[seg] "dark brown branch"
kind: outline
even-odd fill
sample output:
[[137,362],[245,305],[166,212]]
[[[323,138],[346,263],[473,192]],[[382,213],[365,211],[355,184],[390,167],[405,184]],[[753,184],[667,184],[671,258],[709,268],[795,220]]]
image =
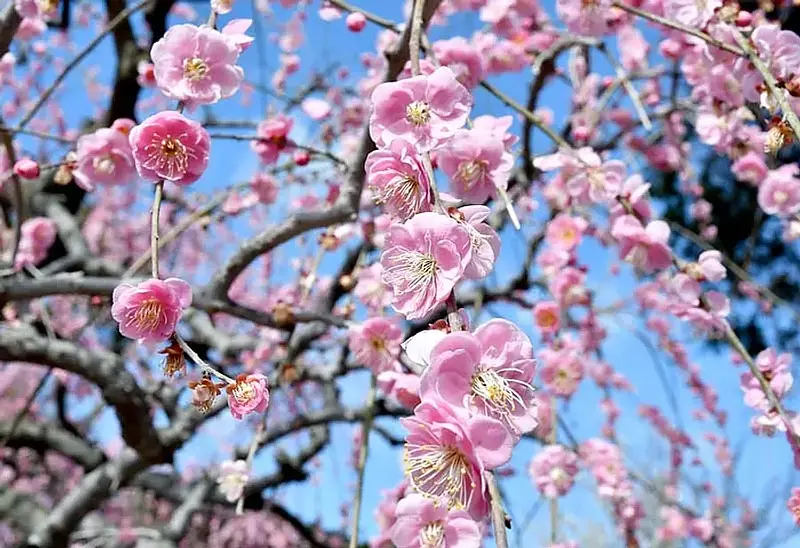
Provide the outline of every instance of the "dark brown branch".
[[143,392],[132,375],[125,369],[124,362],[120,357],[109,352],[88,350],[70,342],[49,339],[39,336],[30,330],[22,328],[5,328],[0,339],[0,361],[15,361],[41,364],[60,368],[80,376],[96,384],[100,389],[104,398],[115,410],[120,423],[123,439],[146,459],[153,462],[166,462],[172,458],[160,443],[158,434],[150,420],[150,407]]
[[[7,446],[14,448],[27,447],[41,454],[47,451],[54,451],[68,457],[85,469],[92,470],[104,462],[105,458],[103,451],[90,445],[82,439],[67,431],[52,424],[37,423],[31,420],[21,420],[13,433],[8,439]],[[12,424],[4,421],[0,426],[0,437],[5,438],[10,432]]]

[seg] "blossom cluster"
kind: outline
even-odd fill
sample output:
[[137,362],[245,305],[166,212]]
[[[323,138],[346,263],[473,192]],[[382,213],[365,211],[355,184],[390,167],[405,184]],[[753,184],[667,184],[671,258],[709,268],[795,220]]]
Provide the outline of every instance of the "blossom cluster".
[[[56,182],[73,182],[104,205],[91,211],[83,232],[92,251],[130,246],[120,263],[134,259],[151,229],[152,278],[127,279],[113,291],[110,313],[121,335],[147,347],[163,344],[164,376],[187,372],[187,357],[203,372],[187,382],[193,408],[208,414],[222,397],[237,422],[264,412],[270,404],[269,380],[255,364],[273,360],[277,378],[306,390],[306,359],[287,350],[286,334],[265,324],[290,325],[294,308],[305,305],[310,292],[340,286],[368,311],[367,320],[350,322],[357,305],[334,303],[330,323],[347,326],[348,357],[371,371],[380,392],[405,411],[404,480],[387,494],[375,512],[380,531],[372,546],[477,548],[487,534],[494,478],[509,473],[512,450],[524,437],[540,443],[526,469],[534,488],[551,501],[574,492],[581,472],[590,477],[627,545],[637,545],[647,507],[620,447],[618,393],[634,394],[634,383],[612,366],[603,343],[622,303],[600,303],[584,251],[599,244],[613,258],[609,273],[637,279],[630,300],[648,330],[642,341],[666,355],[699,404],[691,416],[709,426],[699,442],[649,402],[638,406],[639,417],[669,449],[656,541],[730,545],[751,519],[745,507],[737,524],[720,518],[728,511],[714,497],[709,507],[694,512],[679,503],[683,466],[702,464],[700,443],[708,445],[723,475],[731,477],[735,456],[724,430],[728,419],[717,392],[675,332],[688,325],[689,337],[727,338],[748,369],[739,378],[742,402],[755,412],[750,428],[759,436],[785,435],[800,469],[800,415],[786,408],[793,382],[791,355],[769,347],[750,359],[728,322],[739,312],[722,290],[770,309],[757,281],[732,281],[745,270],[711,246],[719,235],[717,199],[699,179],[689,141],[694,138],[730,161],[738,192],[743,189],[786,244],[800,239],[800,168],[777,157],[795,137],[789,109],[800,110],[800,38],[767,20],[761,9],[750,15],[732,2],[680,0],[637,2],[557,0],[554,12],[567,31],[559,30],[536,0],[442,0],[430,23],[441,24],[457,12],[474,11],[484,25],[469,38],[457,36],[424,43],[425,57],[408,62],[395,81],[383,82],[385,69],[410,46],[394,52],[401,35],[390,29],[379,35],[378,53],[361,56],[366,74],[353,94],[319,78],[312,93],[328,86],[326,99],[309,96],[290,101],[319,126],[326,156],[340,166],[348,164],[366,120],[369,139],[360,145],[364,155],[364,195],[355,221],[329,227],[320,236],[320,251],[335,251],[352,234],[366,241],[352,273],[332,281],[298,258],[301,283],[270,288],[267,296],[254,293],[241,275],[210,308],[271,310],[270,321],[259,327],[256,347],[240,353],[241,373],[232,378],[208,364],[182,339],[184,314],[205,300],[175,272],[196,266],[200,252],[177,257],[166,276],[159,275],[158,212],[169,218],[174,204],[160,204],[163,188],[179,192],[203,178],[211,157],[211,135],[192,113],[248,89],[239,58],[250,45],[249,20],[232,20],[219,31],[212,25],[178,24],[168,29],[138,66],[138,83],[177,105],[136,122],[125,118],[81,136],[58,169]],[[518,144],[513,116],[472,116],[475,88],[491,89],[485,77],[531,69],[538,85],[554,74],[574,88],[566,129],[551,134],[555,152],[523,159],[511,204],[511,180]],[[502,318],[475,325],[457,308],[456,289],[479,284],[495,270],[500,253],[501,205],[529,213],[535,208],[533,189],[544,197],[551,217],[532,240],[522,274],[502,296],[529,311],[542,346],[537,348],[518,325]],[[283,155],[291,155],[290,168],[304,166],[324,155],[294,140],[301,127],[291,115],[269,111],[249,143],[261,164],[244,197],[232,190],[221,206],[222,217],[277,202]],[[702,250],[676,254],[673,242],[687,230],[657,218],[659,204],[651,204],[651,184],[632,169],[638,161],[679,180]],[[657,48],[689,85],[689,105],[662,92],[665,74],[649,66],[650,41],[633,25],[636,9],[673,21]],[[44,216],[22,222],[13,267],[34,275],[51,252],[63,226]],[[106,212],[142,179],[155,191],[151,226],[124,227],[133,244],[104,236],[114,217]],[[287,79],[301,69],[302,25],[311,2],[280,0],[282,8],[297,8],[274,43],[281,52],[272,87],[283,96]],[[603,436],[575,442],[557,416],[591,383]],[[26,41],[42,32],[58,6],[51,0],[14,0],[22,22],[17,36]],[[242,501],[251,478],[249,459],[223,462],[216,482],[227,502]],[[617,80],[593,73],[589,61],[595,38],[618,46]],[[341,172],[359,176],[361,165],[343,168],[327,181],[325,197],[305,194],[289,204],[291,208],[339,204]],[[318,15],[327,22],[342,17],[349,32],[363,32],[368,16],[321,0]],[[39,178],[40,165],[26,156],[11,166],[0,148],[0,177]],[[552,112],[513,107],[538,130],[549,129]],[[638,121],[610,97],[623,88],[636,108]],[[0,58],[0,84],[11,74],[16,59],[9,53]],[[795,489],[785,506],[800,524],[800,490]],[[231,0],[212,0],[213,17],[231,12]],[[260,533],[252,513],[230,521]],[[78,329],[59,319],[55,331],[67,339]],[[567,66],[555,65],[563,40],[571,56]],[[553,67],[540,66],[541,55],[554,50]],[[262,274],[269,279],[274,259],[266,253]],[[70,303],[55,300],[52,307],[71,315]],[[637,130],[658,123],[655,139]],[[619,128],[619,136],[607,142],[608,126]],[[369,433],[361,430],[354,445],[366,444]],[[617,140],[630,154],[610,153]],[[405,320],[384,315],[389,306]],[[550,546],[578,548],[566,541]],[[201,242],[201,229],[188,234]],[[538,369],[540,389],[532,387]],[[711,495],[710,482],[699,487]]]
[[[202,125],[182,114],[182,110],[213,104],[236,93],[243,80],[243,69],[236,65],[239,56],[252,40],[243,34],[250,24],[247,20],[233,20],[221,31],[209,27],[188,24],[172,26],[151,49],[154,83],[165,96],[179,101],[177,111],[161,111],[136,124],[129,120],[116,120],[111,128],[102,128],[79,139],[71,174],[77,184],[87,191],[94,191],[95,185],[110,186],[131,183],[136,176],[159,185],[169,182],[179,185],[188,185],[198,180],[206,169],[210,150],[210,137]],[[138,284],[122,283],[113,292],[111,314],[119,326],[120,334],[144,344],[171,343],[161,353],[165,355],[164,371],[168,376],[185,371],[184,346],[176,332],[181,316],[192,305],[192,290],[188,282],[176,277],[164,279],[155,276]],[[268,379],[261,373],[242,374],[234,379],[222,375],[193,355],[203,371],[202,379],[189,382],[193,406],[202,412],[208,412],[224,388],[231,414],[236,419],[265,411],[269,403]],[[235,490],[226,479],[222,484],[229,497]],[[49,245],[46,237],[36,239],[44,252]],[[151,251],[153,263],[158,261],[157,249]],[[214,383],[212,375],[222,378],[226,382]]]
[[[491,503],[487,474],[508,462],[517,440],[537,426],[537,408],[532,385],[535,368],[532,343],[520,329],[507,320],[492,320],[472,330],[443,321],[403,342],[402,332],[393,320],[375,316],[351,328],[348,342],[355,357],[373,370],[383,391],[413,410],[413,415],[401,421],[408,430],[404,454],[408,490],[394,509],[393,524],[386,533],[399,548],[425,545],[478,547]],[[408,320],[427,318],[453,297],[456,286],[462,281],[482,279],[492,271],[500,251],[500,239],[488,222],[490,208],[478,204],[506,190],[512,163],[510,149],[517,139],[508,133],[510,118],[478,117],[469,129],[464,129],[472,104],[468,69],[460,74],[448,67],[431,68],[416,76],[408,69],[404,79],[378,85],[373,92],[369,131],[378,148],[366,158],[367,186],[376,201],[392,219],[379,261],[372,268],[380,280],[361,280],[355,290],[378,310],[389,304]],[[438,190],[431,158],[447,178],[450,195]],[[401,353],[423,370],[421,376],[403,371],[399,361]],[[462,315],[457,322],[469,324]]]

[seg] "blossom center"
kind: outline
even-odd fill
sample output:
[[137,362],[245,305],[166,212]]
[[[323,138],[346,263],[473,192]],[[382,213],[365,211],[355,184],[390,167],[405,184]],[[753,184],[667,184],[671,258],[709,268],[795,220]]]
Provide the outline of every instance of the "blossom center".
[[469,496],[475,485],[471,478],[470,473],[471,467],[467,458],[457,447],[427,444],[417,445],[407,443],[404,456],[406,472],[412,484],[421,494],[436,498],[442,498],[447,502],[448,508],[465,509],[469,504]]
[[112,174],[115,169],[115,162],[109,155],[105,155],[101,157],[97,157],[92,160],[92,164],[95,170],[101,173],[108,174]]
[[148,331],[157,328],[163,316],[163,309],[161,304],[156,298],[151,298],[144,301],[141,305],[137,307],[130,321],[140,329]]
[[375,200],[377,205],[386,204],[391,205],[403,219],[409,218],[419,211],[421,207],[420,201],[423,196],[419,179],[412,175],[403,175],[395,178],[381,190],[376,190]]
[[513,412],[519,406],[525,408],[525,403],[521,396],[512,388],[509,380],[500,375],[497,370],[491,369],[482,369],[471,376],[471,398],[480,398],[486,405],[502,415],[507,415]]
[[244,403],[249,401],[254,398],[256,391],[251,382],[238,382],[233,389],[232,392],[233,397],[240,403]]
[[442,548],[444,545],[444,527],[441,521],[438,521],[427,524],[420,533],[420,543],[422,548]]
[[415,101],[407,105],[406,110],[406,119],[413,125],[418,127],[427,124],[430,120],[430,108],[427,103],[420,101]]
[[386,347],[384,340],[378,337],[374,337],[370,339],[370,344],[375,351],[380,352],[385,351]]
[[194,157],[192,151],[187,149],[183,143],[177,138],[168,134],[163,137],[155,135],[153,141],[145,147],[145,151],[148,155],[144,163],[145,167],[156,170],[162,176],[171,179],[184,174],[187,171],[190,157]]
[[558,320],[556,314],[549,310],[540,312],[538,319],[540,326],[545,327],[552,327],[556,325]]
[[183,66],[184,72],[184,77],[192,81],[198,81],[205,78],[209,71],[208,64],[202,59],[195,57],[184,60]]
[[391,285],[400,286],[395,288],[396,292],[415,292],[423,289],[434,280],[438,268],[438,264],[434,256],[416,251],[405,251],[399,255],[397,263],[386,269],[386,274],[389,279],[393,279],[394,283]]
[[603,189],[606,183],[606,179],[602,169],[598,168],[593,168],[588,171],[588,180],[591,186],[596,189]]
[[646,246],[641,244],[637,244],[630,250],[626,257],[626,260],[636,267],[642,269],[647,265],[648,250]]
[[550,478],[554,484],[560,488],[565,487],[569,480],[569,476],[562,468],[558,467],[554,467],[549,473]]
[[775,203],[780,204],[784,204],[788,199],[788,194],[785,192],[781,190],[776,190],[773,194],[773,199]]
[[474,187],[477,183],[484,179],[488,170],[488,162],[481,160],[474,160],[472,161],[460,163],[455,176],[467,189]]
[[38,4],[41,11],[45,14],[53,14],[56,10],[58,6],[58,0],[39,0]]

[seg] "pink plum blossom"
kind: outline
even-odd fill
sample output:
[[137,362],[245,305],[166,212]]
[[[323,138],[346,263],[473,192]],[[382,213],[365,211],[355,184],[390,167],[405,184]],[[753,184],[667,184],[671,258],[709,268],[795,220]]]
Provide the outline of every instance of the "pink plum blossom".
[[478,520],[486,516],[489,502],[484,472],[501,466],[509,460],[515,440],[503,423],[482,415],[466,418],[444,401],[428,399],[416,407],[414,415],[400,420],[409,432],[406,438],[404,463],[406,475],[417,492],[430,498],[437,499],[443,508],[467,511],[473,519]]
[[429,75],[422,75],[399,81],[380,84],[372,94],[373,111],[370,118],[369,127],[371,137],[380,147],[386,147],[398,138],[408,142],[420,152],[426,152],[438,147],[453,136],[466,122],[472,105],[472,97],[468,90],[456,80],[454,73],[448,68],[442,66]]
[[[247,49],[254,41],[253,37],[246,34],[246,32],[252,24],[252,19],[232,19],[222,28],[221,32],[230,43],[241,53]],[[220,0],[223,1],[231,1],[229,0]]]
[[36,265],[42,262],[47,256],[49,248],[55,243],[57,235],[57,229],[54,221],[46,217],[35,217],[24,220],[21,228],[20,241],[14,265],[15,269],[19,270],[28,265]]
[[396,509],[396,521],[391,530],[391,538],[397,548],[425,548],[433,546],[444,548],[475,548],[481,544],[482,536],[477,523],[465,511],[449,509],[419,494],[410,494],[399,502]]
[[430,211],[431,207],[430,184],[429,178],[415,150],[405,140],[395,140],[388,147],[371,152],[366,159],[365,170],[367,174],[367,183],[377,202],[383,206],[386,212],[404,221],[421,212]]
[[233,4],[233,0],[211,0],[210,5],[212,10],[221,15],[228,14],[232,10]]
[[738,179],[745,181],[754,185],[759,185],[766,177],[768,173],[768,168],[764,160],[764,155],[756,152],[750,151],[735,161],[731,167],[731,169]]
[[716,250],[708,250],[701,253],[699,256],[697,265],[704,279],[713,282],[717,282],[726,278],[726,270],[722,263],[722,254]]
[[325,119],[330,115],[332,108],[330,102],[317,98],[307,98],[301,103],[301,107],[305,114],[315,121],[320,121]]
[[183,24],[172,26],[161,39],[154,44],[151,50],[156,82],[161,91],[169,97],[183,102],[188,106],[213,104],[236,93],[244,77],[244,70],[236,65],[240,51],[223,33],[208,27]]
[[[757,52],[769,71],[778,79],[787,79],[795,72],[800,60],[800,38],[793,32],[781,29],[777,24],[760,24],[752,33],[751,40]],[[761,93],[758,85],[763,83],[763,76],[751,65],[747,65],[747,71],[742,79],[743,91],[747,100],[758,103]]]
[[129,139],[136,168],[142,178],[151,181],[167,180],[180,185],[188,185],[198,180],[207,167],[209,156],[210,138],[206,130],[198,123],[172,111],[162,111],[148,118],[131,130]]
[[225,388],[228,396],[228,405],[232,416],[236,419],[241,420],[245,415],[264,412],[268,407],[270,398],[267,378],[263,375],[259,373],[243,375],[237,376],[234,383],[230,384]]
[[566,494],[574,484],[574,479],[578,472],[578,459],[576,454],[560,445],[548,445],[537,452],[531,461],[529,467],[529,472],[532,479],[541,493],[548,498],[557,498]]
[[166,340],[173,334],[183,312],[192,304],[192,291],[188,283],[178,278],[169,278],[165,280],[155,279],[147,280],[136,285],[125,283],[118,285],[113,292],[111,313],[113,318],[119,325],[119,331],[124,336],[145,343],[154,343]]
[[264,164],[269,165],[274,164],[277,160],[281,151],[289,145],[288,134],[291,130],[293,125],[293,119],[284,115],[278,115],[260,122],[257,128],[257,134],[259,139],[252,142],[251,146]]
[[557,332],[560,327],[560,310],[558,304],[552,301],[541,301],[536,304],[533,309],[534,325],[543,333],[547,334]]
[[[792,358],[790,354],[786,353],[778,355],[774,349],[769,348],[756,355],[755,363],[777,398],[782,398],[789,392],[793,384],[793,376],[791,370],[791,364]],[[741,387],[744,393],[744,403],[751,407],[763,411],[767,411],[772,407],[758,381],[752,373],[746,372],[741,375]]]
[[507,72],[519,71],[530,64],[530,58],[524,46],[516,41],[504,39],[491,32],[478,32],[473,37],[473,43],[480,53],[484,61],[487,74],[499,74]]
[[575,217],[565,213],[560,213],[553,218],[547,225],[546,232],[546,241],[551,245],[567,251],[573,250],[581,241],[583,234],[587,228],[587,223],[582,217]]
[[417,375],[388,370],[379,373],[376,380],[378,388],[388,397],[396,401],[401,405],[409,409],[413,409],[420,403],[419,390],[420,379]]
[[496,319],[479,326],[473,334],[461,331],[448,334],[434,347],[431,356],[431,366],[423,373],[420,384],[420,396],[423,401],[435,395],[456,408],[463,408],[471,415],[485,415],[499,420],[515,434],[520,435],[533,429],[536,425],[536,408],[532,398],[533,393],[532,382],[535,370],[532,346],[527,336],[512,323],[505,320]]
[[462,277],[472,258],[472,245],[469,233],[461,224],[447,216],[431,212],[417,214],[404,223],[391,226],[385,251],[381,255],[381,264],[383,268],[383,281],[392,288],[392,306],[409,320],[424,317],[445,301],[456,284]]
[[584,363],[580,355],[572,349],[568,348],[561,349],[556,351],[546,347],[539,354],[542,364],[540,375],[541,381],[553,395],[569,398],[576,392],[585,373]]
[[794,487],[791,492],[791,494],[787,502],[787,507],[789,510],[796,525],[800,526],[800,487]]
[[578,304],[587,304],[589,297],[588,289],[585,286],[585,282],[586,274],[580,270],[572,267],[568,267],[559,269],[549,284],[549,288],[555,299],[561,306],[566,307]]
[[496,134],[485,134],[476,130],[459,130],[444,147],[437,151],[437,159],[439,166],[449,179],[451,192],[457,197],[473,203],[480,203],[496,195],[497,189],[506,190],[513,165],[513,158],[505,149],[503,142]]
[[349,346],[355,358],[359,363],[368,367],[377,374],[383,371],[394,369],[398,360],[403,335],[401,330],[394,321],[385,318],[378,317],[371,318],[360,324],[349,328]]
[[647,67],[647,56],[650,45],[640,31],[632,25],[627,25],[619,29],[617,33],[621,64],[626,70],[631,71],[641,70]]
[[771,171],[759,186],[758,197],[759,206],[767,213],[771,215],[788,216],[800,211],[800,178],[798,178],[799,171],[796,165],[790,164]]
[[451,69],[458,81],[468,89],[476,87],[484,75],[483,61],[476,48],[463,37],[457,36],[446,40],[440,40],[433,43],[433,53],[442,65]]
[[569,30],[582,35],[601,36],[609,32],[613,21],[613,9],[611,0],[597,0],[589,2],[582,0],[556,0],[556,11],[559,17],[566,25]]
[[577,199],[582,203],[604,203],[612,200],[619,194],[624,182],[626,170],[624,163],[618,160],[603,161],[598,155],[589,149],[584,148],[577,151],[579,163],[573,164],[574,170],[566,181],[566,186],[571,196]]
[[483,115],[475,118],[472,122],[472,128],[477,132],[500,138],[507,152],[511,152],[512,147],[516,144],[519,139],[517,136],[509,132],[514,122],[513,117],[509,115],[498,117],[487,115]]
[[682,540],[687,538],[689,534],[689,522],[687,518],[680,509],[673,507],[664,507],[661,510],[662,525],[656,531],[657,538],[663,542],[669,542]]
[[382,310],[391,304],[392,298],[392,292],[382,281],[383,268],[381,263],[376,263],[365,268],[360,271],[356,285],[353,292],[360,301],[372,311],[376,312]]
[[136,169],[133,154],[129,140],[129,136],[122,132],[111,128],[101,128],[90,134],[82,136],[77,142],[77,166],[73,174],[76,183],[85,190],[92,191],[95,184],[110,186],[125,184],[133,180],[136,176]]
[[464,275],[466,279],[481,279],[487,276],[492,270],[500,252],[500,238],[492,227],[485,222],[492,211],[487,207],[480,205],[459,207],[455,217],[469,233],[471,241],[471,259],[465,268]]
[[247,464],[244,460],[240,460],[232,461],[228,460],[223,462],[220,466],[218,479],[219,489],[228,502],[235,502],[242,497],[246,485],[249,479],[249,468]]
[[645,229],[637,218],[631,215],[626,215],[617,219],[612,227],[611,234],[620,243],[620,257],[645,272],[651,272],[664,269],[670,266],[672,257],[668,243],[670,231],[669,227],[664,221],[651,221]]
[[266,173],[256,173],[252,178],[250,182],[250,186],[252,190],[256,195],[258,199],[262,204],[269,205],[276,201],[278,194],[278,184],[272,176]]
[[665,14],[667,17],[689,27],[702,28],[711,20],[715,13],[715,10],[722,6],[722,0],[665,0],[664,6]]

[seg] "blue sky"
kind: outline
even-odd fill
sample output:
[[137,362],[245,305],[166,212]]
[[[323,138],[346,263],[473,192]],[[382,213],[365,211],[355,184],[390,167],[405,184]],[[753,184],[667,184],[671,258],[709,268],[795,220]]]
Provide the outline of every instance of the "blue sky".
[[[718,389],[721,407],[730,413],[727,430],[733,448],[742,447],[737,479],[738,488],[757,504],[776,496],[772,489],[798,476],[791,468],[791,454],[784,439],[766,440],[754,437],[747,426],[752,413],[742,403],[738,380],[741,370],[732,365],[727,350],[717,353],[708,350],[688,328],[682,328],[680,341],[689,344],[691,360],[700,366],[703,378]],[[653,362],[640,340],[631,332],[630,325],[643,331],[640,320],[628,314],[602,317],[609,336],[602,348],[606,358],[635,386],[635,394],[623,394],[616,400],[622,411],[617,430],[631,467],[643,476],[655,477],[665,469],[667,459],[664,446],[652,429],[638,418],[637,407],[643,403],[658,406],[670,420],[676,421]],[[307,485],[286,487],[276,494],[289,508],[310,520],[321,518],[323,525],[334,530],[342,525],[340,506],[350,504],[355,475],[348,463],[351,455],[352,426],[338,425],[332,429],[333,444],[320,458],[321,489]],[[351,82],[356,82],[360,68],[356,61],[363,51],[373,51],[378,29],[370,24],[358,35],[346,31],[343,19],[329,23],[321,22],[312,8],[307,17],[305,42],[299,52],[303,69],[289,80],[288,93],[306,83],[309,72],[339,61],[354,72]],[[259,164],[246,143],[215,140],[208,172],[189,192],[207,193],[247,180]],[[380,499],[380,491],[396,484],[401,479],[400,452],[387,446],[383,439],[373,434],[367,471],[361,532],[366,539],[377,528],[371,514]],[[580,540],[595,526],[614,534],[608,514],[598,502],[590,479],[583,475],[574,489],[559,504],[563,513],[562,538]],[[234,422],[227,414],[204,427],[202,435],[179,454],[181,465],[218,462],[230,456],[230,443],[247,444],[248,438],[234,431]],[[622,276],[612,276],[607,268],[615,257],[591,241],[579,250],[582,262],[593,266],[588,285],[600,296],[600,305],[630,298],[635,280],[626,268]],[[511,460],[518,474],[502,483],[516,525],[539,498],[527,477],[527,464],[537,448],[531,441],[521,442]],[[714,465],[713,448],[701,439],[705,426],[692,420],[691,412],[698,404],[682,384],[682,375],[666,357],[660,356],[669,380],[676,389],[681,422],[698,442],[697,454],[713,471],[708,479],[718,486],[723,481]],[[561,409],[571,429],[581,439],[599,435],[604,416],[597,411],[601,393],[587,380],[569,406]],[[259,41],[240,58],[248,80],[268,82],[276,65],[277,47],[269,38],[276,26],[266,20],[257,32]],[[525,245],[523,236],[509,230],[504,233],[503,250],[493,275],[499,283],[516,273]],[[71,124],[79,124],[89,110],[82,87],[81,69],[72,75],[59,99]],[[242,106],[236,97],[221,103],[213,109],[220,120],[261,120],[265,100],[255,91],[250,106]],[[547,85],[538,104],[555,112],[558,126],[569,107],[569,92],[564,82]],[[523,532],[521,547],[544,546],[549,535],[549,519],[545,505]],[[455,17],[448,27],[434,29],[432,38],[469,35],[480,26],[473,15]],[[365,374],[356,374],[341,383],[346,405],[362,406],[368,380]],[[102,82],[111,78],[112,43],[108,40],[82,64],[83,69],[100,64]],[[487,307],[493,313],[515,320],[538,343],[529,311],[502,305]],[[510,95],[524,102],[529,74],[498,77],[491,81]],[[402,2],[360,0],[357,4],[400,22]],[[478,89],[473,115],[509,113],[500,102]],[[315,127],[298,109],[292,137],[299,142],[314,136]],[[544,206],[522,229],[527,235],[539,230],[546,214]],[[223,24],[232,17],[251,17],[252,6],[240,0],[232,14],[221,19]],[[276,253],[283,261],[309,247],[293,242]],[[271,453],[256,459],[256,473],[267,473],[273,468]],[[110,418],[97,433],[99,439],[110,440],[116,428]],[[550,150],[551,144],[539,133],[533,142],[536,153]],[[283,188],[280,203],[288,203],[301,189]],[[230,225],[243,236],[252,230],[244,220]],[[84,43],[92,36],[84,30],[72,33],[79,43]],[[324,261],[321,272],[329,274],[336,266],[336,260]],[[608,64],[596,58],[594,68],[607,75]],[[142,204],[146,203],[152,189],[147,185],[141,185]],[[782,500],[774,516],[785,521],[787,516]],[[259,72],[259,48],[263,48],[267,68]],[[269,215],[278,220],[287,209],[276,206]],[[274,17],[284,21],[288,13],[276,6]],[[486,308],[473,325],[490,319]],[[280,103],[265,97],[266,103],[280,110]],[[227,247],[221,250],[220,260],[234,251]],[[773,548],[798,546],[790,541]],[[518,538],[516,528],[511,534],[512,541]],[[689,496],[682,502],[695,506]],[[553,13],[552,2],[547,2],[548,12]],[[22,139],[27,147],[35,141]],[[208,14],[200,9],[201,20]],[[645,334],[654,345],[655,337]],[[789,405],[796,407],[797,397]]]

